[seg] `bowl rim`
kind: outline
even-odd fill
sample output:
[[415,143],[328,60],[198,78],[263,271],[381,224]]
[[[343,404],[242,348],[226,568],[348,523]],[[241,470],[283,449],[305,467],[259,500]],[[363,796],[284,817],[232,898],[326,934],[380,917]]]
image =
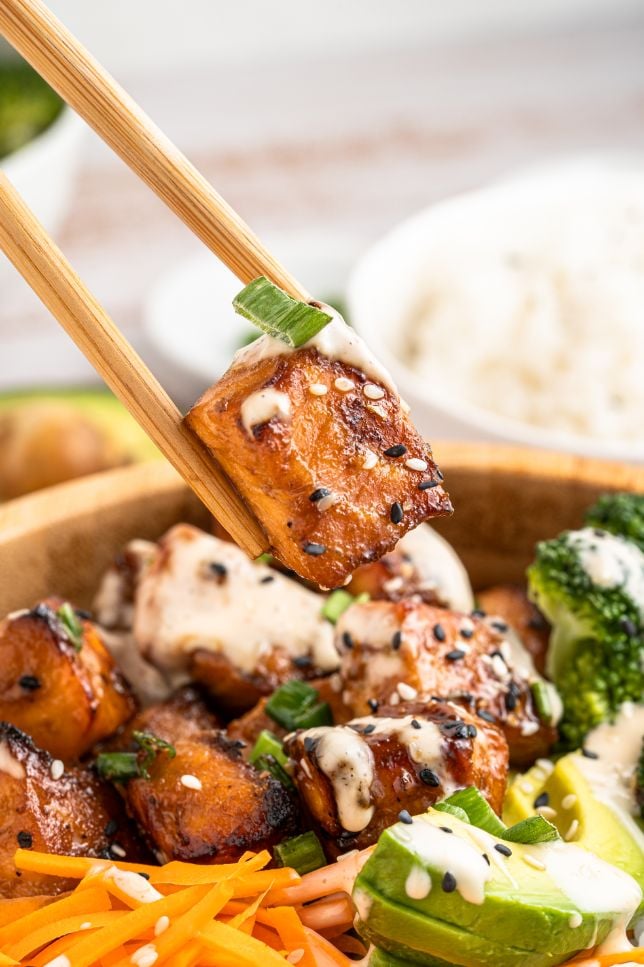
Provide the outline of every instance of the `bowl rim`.
[[644,444],[599,439],[565,431],[548,430],[529,423],[513,419],[456,398],[445,399],[429,385],[427,381],[392,351],[377,327],[370,326],[366,293],[373,291],[374,281],[383,277],[386,266],[406,261],[405,254],[413,240],[430,238],[435,225],[478,208],[507,207],[513,197],[528,197],[531,185],[540,190],[564,191],[559,172],[574,172],[576,168],[587,177],[611,177],[617,172],[627,172],[644,185],[644,173],[641,167],[633,168],[635,156],[642,162],[643,154],[616,152],[612,154],[591,153],[524,167],[475,188],[442,198],[418,210],[393,226],[364,252],[352,270],[347,288],[347,304],[352,322],[399,381],[405,382],[417,399],[460,427],[462,437],[477,433],[484,439],[511,445],[526,446],[552,451],[559,450],[599,459],[644,463]]

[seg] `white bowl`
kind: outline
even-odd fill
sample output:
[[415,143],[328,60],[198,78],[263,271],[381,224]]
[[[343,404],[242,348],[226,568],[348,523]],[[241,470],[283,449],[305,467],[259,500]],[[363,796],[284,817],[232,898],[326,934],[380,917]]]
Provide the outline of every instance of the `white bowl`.
[[400,336],[417,310],[434,255],[445,240],[463,239],[463,247],[475,251],[479,240],[499,232],[522,234],[526,209],[542,204],[554,205],[578,191],[581,196],[610,180],[635,186],[640,196],[644,190],[644,162],[641,158],[597,157],[573,159],[529,170],[480,190],[433,205],[400,224],[362,256],[349,281],[347,300],[350,319],[391,373],[410,406],[415,422],[426,436],[512,443],[632,462],[644,462],[644,430],[642,443],[636,445],[546,429],[505,417],[458,398],[439,395],[426,380],[399,356]]
[[[74,181],[80,160],[79,144],[84,134],[84,125],[77,115],[65,107],[53,123],[39,135],[2,161],[1,166],[9,179],[49,232],[55,235],[68,209]],[[0,274],[6,274],[10,268],[6,259],[0,254]]]

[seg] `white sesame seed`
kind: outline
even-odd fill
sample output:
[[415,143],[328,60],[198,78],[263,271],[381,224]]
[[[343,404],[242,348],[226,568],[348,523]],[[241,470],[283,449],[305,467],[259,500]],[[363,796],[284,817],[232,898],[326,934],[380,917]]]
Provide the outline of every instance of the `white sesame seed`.
[[570,915],[568,922],[569,927],[573,929],[578,928],[582,924],[583,920],[582,916],[579,912],[575,912]]
[[412,700],[416,698],[418,694],[417,690],[406,683],[402,682],[398,682],[397,689],[398,693],[403,700]]
[[124,858],[127,854],[125,849],[115,842],[110,845],[110,852],[115,856],[120,858]]
[[537,870],[542,871],[546,871],[546,865],[539,860],[535,857],[530,854],[524,854],[523,859],[526,864]]
[[554,765],[551,760],[544,758],[540,758],[536,760],[536,765],[542,770],[549,776],[554,770]]
[[90,921],[86,921],[81,924],[79,929],[82,930],[87,930],[92,928],[92,924]]
[[405,461],[406,467],[412,470],[419,471],[423,471],[427,470],[428,466],[427,462],[419,458],[410,458]]
[[565,841],[569,842],[575,838],[579,829],[579,823],[577,819],[574,819],[570,825],[564,837]]
[[170,918],[166,915],[162,915],[157,921],[154,928],[154,933],[155,937],[157,937],[167,930],[170,924]]
[[388,594],[393,593],[402,589],[404,585],[404,579],[399,575],[385,581],[382,586],[384,591]]
[[387,414],[383,408],[377,404],[367,404],[366,409],[383,419],[385,419]]
[[529,794],[533,792],[533,786],[529,781],[524,780],[519,783],[519,787],[524,794]]
[[71,963],[68,957],[64,954],[56,957],[50,961],[49,960],[43,967],[71,967]]
[[333,492],[316,502],[317,509],[321,512],[328,510],[332,506],[339,501],[340,497],[338,493]]
[[382,399],[385,395],[384,390],[380,387],[372,383],[367,383],[363,388],[364,395],[369,399],[374,401]]
[[313,395],[318,397],[326,395],[328,392],[328,388],[326,385],[318,383],[314,383],[309,385],[309,392]]
[[539,814],[544,818],[550,820],[554,819],[557,815],[557,811],[553,808],[549,806],[542,806],[537,809],[538,816]]
[[389,700],[389,704],[393,706],[395,706],[399,704],[400,700],[400,696],[397,692],[393,692],[390,697]]
[[200,780],[195,775],[185,774],[181,776],[180,782],[183,786],[189,789],[198,791],[202,789],[202,784]]
[[376,466],[378,462],[378,458],[376,454],[371,449],[367,449],[364,454],[363,465],[363,469],[368,470],[372,469]]
[[342,392],[349,392],[355,388],[355,383],[351,380],[345,377],[338,377],[334,382],[335,388]]
[[158,958],[158,953],[153,944],[146,944],[138,949],[131,955],[130,960],[137,967],[152,967]]
[[305,953],[304,949],[299,948],[294,950],[289,953],[286,959],[290,964],[295,965],[299,964],[303,957]]
[[577,795],[573,793],[570,793],[563,798],[561,802],[562,807],[565,811],[571,809],[577,804]]
[[51,764],[50,769],[50,774],[52,779],[57,780],[61,778],[64,773],[64,763],[59,759],[54,759]]

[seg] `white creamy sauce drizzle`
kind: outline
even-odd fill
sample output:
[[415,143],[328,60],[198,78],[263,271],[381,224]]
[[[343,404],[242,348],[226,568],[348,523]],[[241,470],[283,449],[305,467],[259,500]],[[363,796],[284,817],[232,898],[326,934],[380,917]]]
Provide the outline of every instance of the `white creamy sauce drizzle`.
[[0,772],[4,773],[17,780],[22,780],[27,776],[23,765],[14,757],[5,741],[0,742]]
[[492,876],[491,869],[483,858],[478,848],[458,835],[448,835],[423,816],[416,816],[412,825],[396,824],[392,829],[393,833],[403,840],[411,851],[417,856],[421,863],[442,875],[449,871],[456,879],[456,889],[465,901],[480,906],[485,900],[485,884]]
[[396,549],[408,555],[424,586],[438,591],[448,607],[458,611],[469,612],[474,608],[474,597],[468,575],[460,559],[450,544],[428,525],[423,524],[410,531],[398,542]]
[[[407,748],[410,758],[416,763],[434,767],[442,762],[442,736],[440,730],[436,724],[420,718],[416,719],[413,715],[407,715],[399,718],[393,718],[369,716],[351,720],[350,724],[363,728],[367,726],[375,728],[369,733],[373,736],[395,736],[398,741]],[[414,720],[418,722],[420,729],[411,725]]]
[[[561,719],[563,715],[563,703],[555,686],[540,675],[537,671],[530,653],[526,648],[517,632],[513,628],[508,626],[506,631],[502,632],[504,639],[500,649],[507,657],[507,667],[515,676],[519,676],[529,683],[537,681],[542,682],[546,689],[552,713],[551,724],[556,725]],[[534,734],[539,728],[539,723],[526,720],[521,725],[521,735]],[[494,621],[505,621],[501,617],[488,614],[482,620],[494,630]]]
[[[322,355],[332,360],[337,360],[361,372],[375,383],[383,385],[397,398],[398,394],[392,377],[371,352],[355,330],[348,326],[336,310],[325,305],[322,310],[333,316],[332,320],[300,349],[314,348]],[[251,366],[264,359],[279,355],[285,355],[296,351],[284,342],[268,335],[263,335],[249,345],[238,350],[233,359],[231,368]]]
[[302,735],[316,742],[315,753],[317,765],[330,781],[332,785],[340,823],[344,829],[350,832],[359,832],[367,827],[373,816],[374,808],[371,804],[370,790],[374,777],[374,760],[369,745],[353,730],[345,726],[331,726],[309,729]]
[[[181,680],[191,653],[198,649],[221,653],[243,672],[253,673],[262,657],[279,647],[292,657],[310,655],[314,664],[325,672],[335,671],[339,665],[339,657],[333,642],[333,627],[320,615],[321,601],[319,596],[270,568],[253,562],[238,548],[187,525],[177,525],[161,540],[161,551],[154,566],[144,574],[137,588],[134,621],[134,637],[144,655],[159,668]],[[223,566],[227,572],[222,578],[208,568],[212,562]],[[268,576],[271,582],[261,583]]]
[[607,532],[598,532],[591,528],[585,528],[568,534],[568,543],[576,549],[583,569],[594,584],[603,588],[619,588],[639,606],[640,613],[644,616],[644,553],[634,544]]
[[432,884],[431,877],[424,868],[414,865],[411,870],[405,882],[405,892],[410,899],[419,900],[425,899],[431,891]]
[[[129,598],[129,579],[118,567],[112,566],[104,575],[92,605],[97,622],[107,628],[131,628],[133,617],[133,605]],[[140,539],[134,539],[125,546],[125,553],[132,564],[135,583],[155,559],[158,549],[155,543]]]
[[642,893],[636,881],[626,873],[604,861],[591,852],[571,843],[556,842],[530,847],[531,853],[545,865],[547,874],[553,882],[581,912],[622,915],[629,921],[637,908],[642,898]]
[[614,724],[604,723],[590,732],[584,743],[585,748],[597,754],[600,758],[594,759],[575,753],[575,767],[582,773],[589,785],[595,798],[608,807],[627,829],[644,854],[644,834],[634,818],[637,812],[634,790],[636,771],[644,735],[644,706],[628,702],[622,705]]
[[282,420],[288,420],[291,416],[291,402],[288,395],[269,387],[257,391],[249,395],[241,404],[241,414],[242,424],[247,432],[251,437],[253,427],[266,423],[276,417]]

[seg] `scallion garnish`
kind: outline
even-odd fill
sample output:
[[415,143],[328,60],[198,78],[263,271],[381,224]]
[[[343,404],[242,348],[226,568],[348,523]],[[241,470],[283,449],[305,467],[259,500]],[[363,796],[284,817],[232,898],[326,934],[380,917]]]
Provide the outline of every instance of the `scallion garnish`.
[[135,778],[150,779],[149,769],[158,754],[164,752],[171,758],[175,758],[176,750],[170,743],[150,732],[134,730],[133,739],[138,746],[138,752],[120,752],[102,753],[98,755],[95,761],[95,765],[98,772],[103,778],[116,782],[126,782]]
[[554,718],[550,694],[550,687],[544,680],[537,680],[532,682],[530,688],[535,707],[540,720],[547,725],[553,724],[553,718]]
[[533,845],[550,842],[560,839],[559,833],[556,827],[542,816],[530,816],[504,831],[502,838],[507,841],[528,845]]
[[68,601],[60,606],[56,612],[57,617],[64,629],[66,635],[77,652],[82,649],[84,631],[83,626],[72,606]]
[[233,306],[236,312],[246,318],[265,333],[282,341],[293,348],[298,348],[306,343],[331,321],[332,316],[318,308],[296,300],[271,282],[263,275],[248,284],[233,300]]
[[258,758],[267,755],[271,755],[280,765],[285,766],[289,758],[284,751],[283,746],[279,739],[271,732],[265,729],[261,731],[249,756],[249,762],[254,765]]
[[441,802],[434,804],[433,808],[441,811],[450,812],[473,825],[502,840],[519,844],[532,845],[554,841],[560,838],[556,827],[541,816],[533,816],[521,821],[509,828],[498,818],[478,789],[469,787],[454,793]]
[[370,601],[370,595],[364,592],[359,595],[355,596],[343,589],[337,589],[330,594],[322,606],[321,613],[322,617],[334,624],[338,621],[341,616],[351,605],[363,603]]
[[298,680],[292,680],[287,682],[274,692],[266,705],[265,711],[271,718],[288,731],[292,731],[333,724],[330,706],[325,702],[320,702],[318,692],[308,684]]
[[472,786],[454,793],[444,800],[443,805],[455,806],[460,808],[466,813],[468,821],[473,825],[495,836],[503,838],[506,827],[496,815],[485,798],[478,789]]
[[468,815],[462,808],[451,804],[447,801],[443,801],[433,804],[432,808],[438,811],[446,813],[456,817],[463,822],[468,823],[470,822]]
[[272,754],[261,754],[256,757],[253,764],[258,771],[263,772],[267,772],[287,789],[293,789],[294,785],[283,764]]
[[314,832],[310,831],[284,841],[274,848],[274,859],[278,866],[294,868],[300,876],[325,866],[327,861],[319,839]]

